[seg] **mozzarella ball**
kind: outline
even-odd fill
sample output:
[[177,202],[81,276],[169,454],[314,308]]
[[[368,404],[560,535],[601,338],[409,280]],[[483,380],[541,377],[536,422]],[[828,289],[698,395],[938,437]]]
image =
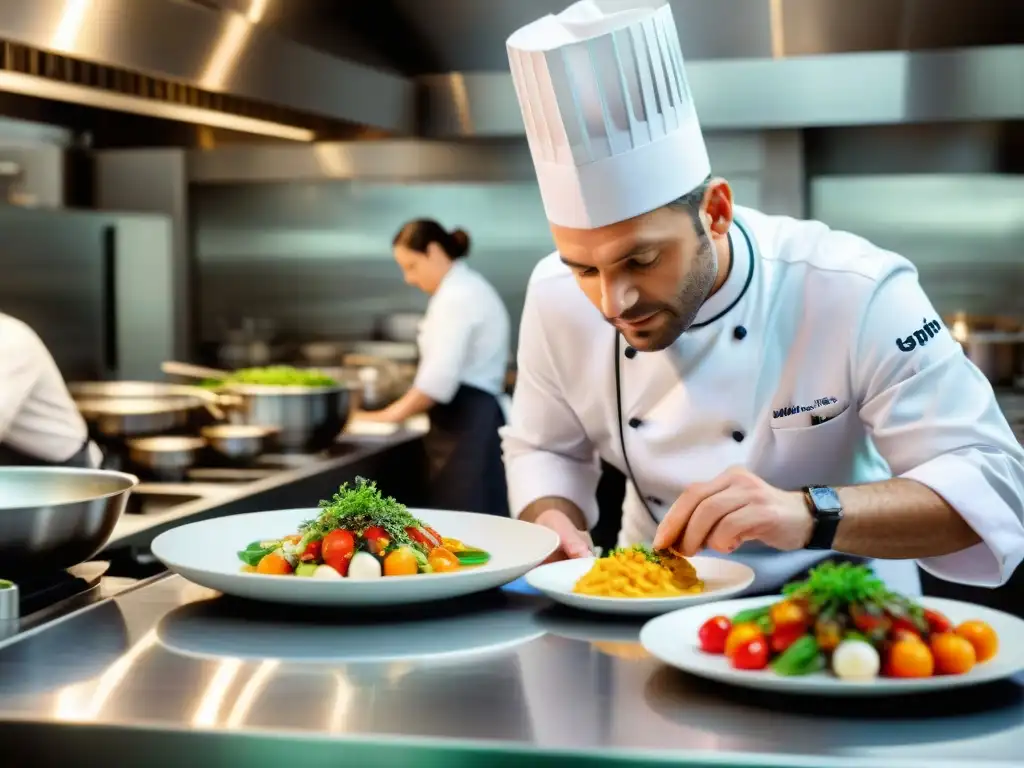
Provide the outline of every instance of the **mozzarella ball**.
[[373,579],[382,577],[382,568],[379,560],[372,555],[366,552],[357,552],[352,558],[349,565],[348,574],[348,578],[353,579]]
[[877,677],[880,669],[880,656],[873,646],[863,640],[853,639],[848,639],[841,642],[835,649],[832,656],[832,667],[834,672],[839,678],[850,680],[865,680]]
[[313,578],[322,579],[341,579],[342,577],[340,573],[332,567],[325,564],[323,564],[318,566],[312,575]]

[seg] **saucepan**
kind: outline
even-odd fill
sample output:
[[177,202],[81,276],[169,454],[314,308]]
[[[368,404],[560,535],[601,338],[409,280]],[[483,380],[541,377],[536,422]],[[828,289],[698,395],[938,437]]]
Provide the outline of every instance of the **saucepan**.
[[266,450],[269,439],[278,433],[277,428],[258,425],[236,424],[217,424],[204,427],[200,433],[210,448],[224,458],[234,463],[246,463],[253,460]]
[[94,431],[104,438],[138,437],[157,434],[190,426],[201,426],[202,418],[220,420],[226,416],[218,404],[218,396],[199,387],[153,382],[131,381],[110,382],[78,382],[69,384],[69,389],[81,413]]
[[123,512],[131,491],[139,482],[136,476],[115,471],[54,467],[0,467],[0,577],[14,580],[28,574],[66,569],[89,559],[106,544]]
[[174,481],[183,479],[188,469],[194,465],[201,452],[206,446],[206,440],[200,437],[176,436],[165,435],[127,440],[130,461],[136,466],[163,480]]
[[[286,452],[316,452],[328,448],[345,427],[351,411],[351,392],[348,386],[342,383],[326,386],[285,386],[228,383],[217,390],[225,396],[220,401],[225,408],[229,422],[233,424],[274,428],[279,446]],[[184,364],[167,362],[162,365],[165,373],[203,378],[227,378],[227,372]]]

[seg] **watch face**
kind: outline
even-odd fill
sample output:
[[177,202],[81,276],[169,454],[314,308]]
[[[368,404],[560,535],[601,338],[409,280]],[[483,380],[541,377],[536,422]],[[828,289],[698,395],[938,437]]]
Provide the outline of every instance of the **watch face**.
[[821,512],[842,512],[842,505],[835,490],[828,487],[810,487],[809,492],[816,508]]

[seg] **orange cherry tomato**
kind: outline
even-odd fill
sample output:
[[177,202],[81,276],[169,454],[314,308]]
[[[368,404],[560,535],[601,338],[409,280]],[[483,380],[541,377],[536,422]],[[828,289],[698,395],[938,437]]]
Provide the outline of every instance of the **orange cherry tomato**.
[[900,678],[921,678],[933,676],[935,664],[931,649],[921,641],[909,640],[900,640],[893,644],[889,651],[886,669],[890,676]]
[[730,658],[730,663],[734,668],[746,670],[758,670],[763,669],[767,666],[769,655],[768,647],[763,637],[759,637],[748,641],[738,646]]
[[742,623],[733,626],[726,639],[725,648],[725,655],[730,658],[735,654],[740,647],[753,640],[758,639],[763,639],[763,634],[760,628],[756,624],[750,623]]
[[785,600],[772,605],[769,611],[769,615],[774,626],[779,627],[798,624],[801,625],[805,624],[807,620],[807,614],[801,606],[794,602]]
[[955,633],[969,641],[975,650],[977,662],[982,663],[991,659],[998,653],[999,641],[998,636],[991,626],[980,620],[970,620],[960,624],[955,628]]
[[730,620],[724,616],[714,616],[706,621],[699,630],[698,637],[701,649],[706,653],[721,654],[725,651],[726,641],[732,626]]
[[437,547],[432,550],[428,559],[428,564],[435,573],[442,573],[455,571],[459,569],[460,563],[457,557],[444,547]]
[[976,663],[976,654],[974,646],[965,638],[951,632],[935,634],[931,637],[930,644],[935,663],[935,670],[937,674],[952,675],[964,674],[970,671]]
[[388,554],[384,560],[383,567],[383,576],[399,576],[414,575],[418,573],[418,564],[416,559],[412,552],[406,547],[401,547]]
[[924,643],[924,642],[920,634],[916,630],[901,629],[897,629],[892,632],[892,640],[895,642],[903,641]]
[[288,561],[276,553],[269,553],[261,559],[256,569],[257,573],[272,575],[286,575],[292,573],[292,568]]

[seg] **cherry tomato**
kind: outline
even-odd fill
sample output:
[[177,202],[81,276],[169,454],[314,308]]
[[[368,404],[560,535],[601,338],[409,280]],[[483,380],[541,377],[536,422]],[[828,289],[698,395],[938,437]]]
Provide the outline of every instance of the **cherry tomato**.
[[418,564],[414,555],[410,549],[406,547],[401,547],[388,554],[383,563],[383,576],[397,576],[414,575],[418,573]]
[[319,562],[322,555],[322,540],[311,540],[307,545],[300,558],[301,561],[306,562]]
[[698,637],[701,649],[706,653],[721,654],[725,651],[726,639],[732,627],[730,620],[724,616],[714,616],[706,621],[699,630]]
[[841,640],[841,628],[837,622],[830,620],[825,620],[819,619],[815,624],[814,631],[816,640],[822,651],[830,652],[836,648]]
[[924,609],[923,615],[931,633],[944,633],[952,631],[953,627],[952,623],[946,616],[939,612],[931,609]]
[[869,611],[859,604],[855,603],[851,605],[849,612],[856,629],[865,634],[869,634],[878,628],[888,626],[889,622],[889,618],[880,612]]
[[769,639],[771,650],[776,653],[781,653],[784,651],[797,640],[807,634],[807,629],[805,625],[801,623],[797,624],[792,623],[783,625],[777,625],[771,634]]
[[892,636],[892,641],[895,642],[903,641],[914,642],[924,642],[920,634],[915,630],[910,630],[901,628],[893,631]]
[[763,639],[763,634],[760,628],[756,624],[750,623],[742,623],[733,626],[727,635],[724,652],[726,656],[731,658],[736,652],[738,648],[755,639]]
[[930,646],[935,662],[935,670],[937,674],[953,675],[964,674],[972,669],[976,662],[976,654],[974,646],[965,638],[951,632],[932,635],[930,642]]
[[893,644],[889,651],[886,669],[890,676],[900,678],[920,678],[933,676],[934,670],[934,660],[931,650],[922,641],[902,640]]
[[322,542],[322,556],[324,563],[335,569],[343,576],[347,575],[348,567],[355,550],[355,541],[351,532],[343,529],[336,529],[325,536]]
[[778,627],[790,625],[802,625],[806,623],[807,619],[807,615],[802,607],[793,601],[785,600],[772,605],[769,611],[769,615],[774,626]]
[[286,575],[292,573],[292,568],[286,559],[275,553],[269,553],[261,559],[256,569],[257,573],[272,575]]
[[405,529],[407,533],[414,542],[421,544],[430,549],[441,546],[441,541],[440,537],[436,536],[432,529],[410,526]]
[[390,543],[390,538],[387,533],[383,528],[376,526],[371,526],[362,532],[362,537],[366,542],[367,548],[371,554],[378,555],[382,553],[387,548]]
[[975,649],[977,662],[981,663],[989,660],[997,654],[999,645],[999,639],[992,627],[983,621],[971,620],[959,624],[955,630],[956,634],[968,640]]
[[763,669],[767,666],[769,656],[768,647],[763,638],[755,638],[740,645],[736,648],[734,653],[730,658],[730,663],[734,668],[746,670],[758,670]]
[[437,547],[431,551],[428,560],[428,564],[435,573],[442,573],[455,571],[459,569],[460,565],[458,558],[448,550],[442,547]]
[[899,633],[900,636],[912,635],[920,639],[921,634],[917,626],[911,621],[905,618],[897,618],[892,623],[890,630],[894,637]]

